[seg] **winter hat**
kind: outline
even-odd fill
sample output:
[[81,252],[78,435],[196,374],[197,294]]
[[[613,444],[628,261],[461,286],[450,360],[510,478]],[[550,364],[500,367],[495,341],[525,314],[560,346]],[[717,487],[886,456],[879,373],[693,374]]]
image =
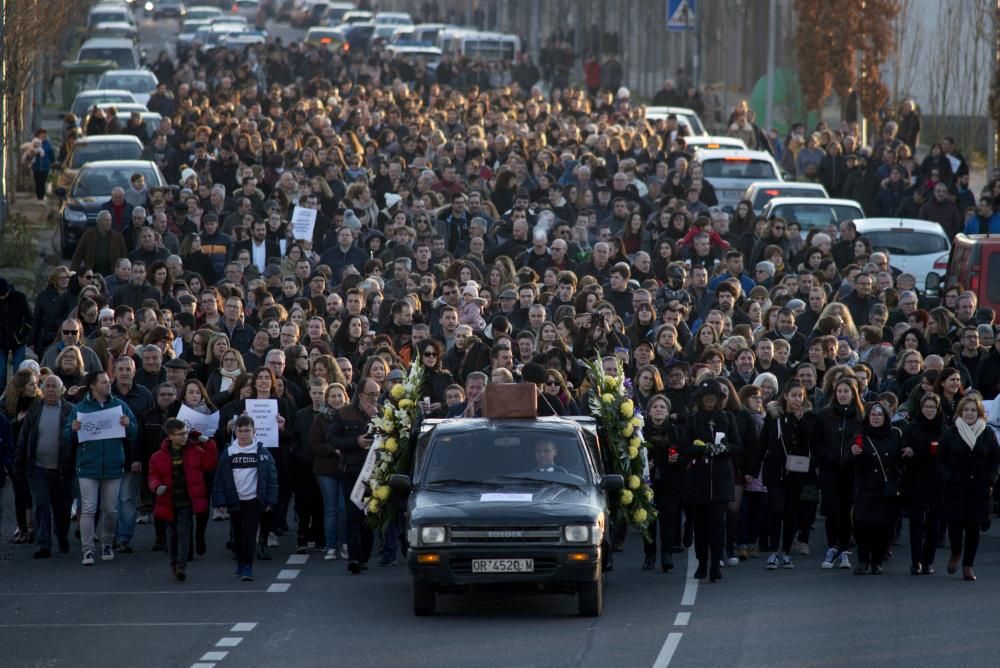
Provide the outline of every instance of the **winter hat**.
[[184,184],[188,179],[193,178],[197,179],[197,174],[194,170],[190,168],[185,168],[181,173],[181,184]]
[[399,195],[394,193],[387,193],[385,196],[386,208],[391,209],[401,202],[403,198]]
[[721,384],[716,378],[706,378],[695,389],[693,398],[697,401],[704,396],[713,395],[721,400],[724,396]]
[[774,263],[767,261],[762,261],[757,263],[756,268],[758,270],[763,270],[767,272],[771,278],[773,277],[776,271]]
[[352,230],[360,230],[362,226],[360,221],[352,209],[347,209],[344,214],[344,225]]
[[100,310],[98,320],[100,320],[108,317],[113,318],[115,314],[114,310],[109,308],[105,308]]

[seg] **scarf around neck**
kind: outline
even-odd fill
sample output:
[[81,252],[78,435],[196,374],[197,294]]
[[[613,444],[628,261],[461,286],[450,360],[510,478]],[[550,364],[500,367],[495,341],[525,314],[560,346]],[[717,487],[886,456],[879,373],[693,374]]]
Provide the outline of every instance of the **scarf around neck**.
[[955,419],[955,425],[960,436],[970,450],[974,449],[977,439],[984,431],[986,427],[985,419],[979,418],[973,425],[969,425],[960,417]]

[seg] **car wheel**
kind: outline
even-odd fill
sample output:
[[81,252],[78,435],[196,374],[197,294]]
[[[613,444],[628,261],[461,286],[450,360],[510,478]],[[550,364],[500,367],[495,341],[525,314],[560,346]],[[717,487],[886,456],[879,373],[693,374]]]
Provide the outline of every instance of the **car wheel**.
[[596,617],[601,615],[603,610],[603,575],[599,572],[595,580],[580,584],[578,595],[578,611],[581,616],[590,617]]
[[413,596],[414,614],[417,616],[428,616],[434,614],[436,606],[436,591],[432,585],[413,579]]

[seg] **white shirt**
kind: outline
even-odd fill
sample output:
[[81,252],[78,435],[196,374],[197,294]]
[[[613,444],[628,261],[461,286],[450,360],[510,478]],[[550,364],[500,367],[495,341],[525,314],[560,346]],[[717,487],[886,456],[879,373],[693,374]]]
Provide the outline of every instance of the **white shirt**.
[[252,262],[262,274],[267,267],[266,246],[266,240],[259,245],[255,242],[253,240],[251,244]]
[[240,500],[251,500],[257,498],[257,483],[258,447],[256,442],[244,447],[234,442],[227,450],[236,490]]

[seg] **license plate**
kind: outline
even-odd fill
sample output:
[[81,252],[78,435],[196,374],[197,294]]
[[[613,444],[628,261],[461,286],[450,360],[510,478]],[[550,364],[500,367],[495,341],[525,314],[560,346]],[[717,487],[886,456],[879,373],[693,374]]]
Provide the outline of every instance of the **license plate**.
[[531,573],[534,569],[533,559],[472,559],[472,571],[474,574],[479,573]]

